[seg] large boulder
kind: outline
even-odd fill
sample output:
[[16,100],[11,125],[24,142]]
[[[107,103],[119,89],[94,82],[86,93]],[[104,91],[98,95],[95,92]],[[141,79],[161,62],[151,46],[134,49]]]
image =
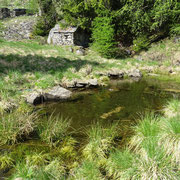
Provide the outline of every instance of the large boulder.
[[72,92],[64,88],[59,86],[55,86],[55,87],[46,93],[44,95],[45,101],[52,101],[65,100],[69,99],[71,96]]
[[27,103],[34,105],[37,105],[43,103],[45,100],[43,94],[42,94],[38,92],[34,92],[30,93],[30,94],[26,96],[26,99]]
[[35,92],[35,91],[27,95],[26,96],[26,101],[30,104],[35,105],[42,104],[44,102],[51,101],[55,101],[66,100],[70,98],[72,93],[72,92],[64,88],[59,86],[56,86],[50,90],[46,92]]

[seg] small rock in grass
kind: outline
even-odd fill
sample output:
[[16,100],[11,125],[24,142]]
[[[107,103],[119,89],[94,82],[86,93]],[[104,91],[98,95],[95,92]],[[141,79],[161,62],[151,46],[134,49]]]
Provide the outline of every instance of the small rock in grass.
[[141,78],[142,76],[142,74],[139,69],[135,69],[131,71],[130,71],[128,75],[129,77],[136,78]]

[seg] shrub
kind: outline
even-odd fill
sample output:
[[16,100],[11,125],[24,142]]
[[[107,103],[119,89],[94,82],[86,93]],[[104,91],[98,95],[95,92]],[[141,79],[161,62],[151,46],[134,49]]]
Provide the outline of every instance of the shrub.
[[102,55],[108,58],[115,56],[116,49],[115,37],[114,38],[115,33],[114,26],[112,23],[112,18],[107,16],[103,17],[96,17],[93,22],[92,25],[92,32],[93,48],[99,52]]
[[142,50],[147,50],[150,44],[150,42],[147,37],[148,36],[142,35],[144,36],[140,36],[134,40],[133,41],[133,50],[136,52],[140,52]]

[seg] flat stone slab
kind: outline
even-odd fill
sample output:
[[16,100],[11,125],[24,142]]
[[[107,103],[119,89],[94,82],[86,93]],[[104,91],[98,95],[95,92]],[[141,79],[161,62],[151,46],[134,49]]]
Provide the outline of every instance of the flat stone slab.
[[56,86],[48,92],[44,94],[45,101],[53,100],[57,101],[55,100],[65,100],[70,98],[72,93],[72,92],[64,88],[59,86]]
[[51,101],[55,101],[66,100],[70,98],[72,93],[72,92],[64,88],[59,86],[56,86],[50,90],[46,92],[38,93],[40,92],[33,92],[30,94],[26,96],[26,99],[27,103],[34,105],[42,104],[44,102]]

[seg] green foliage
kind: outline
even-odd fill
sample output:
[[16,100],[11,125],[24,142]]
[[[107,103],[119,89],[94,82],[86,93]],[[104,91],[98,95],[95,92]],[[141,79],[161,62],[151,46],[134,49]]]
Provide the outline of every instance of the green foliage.
[[97,180],[103,179],[99,169],[98,168],[96,163],[91,161],[84,161],[80,167],[76,169],[73,173],[73,175],[71,179],[73,180],[82,179],[92,180],[96,180],[99,179]]
[[68,130],[70,126],[71,120],[67,118],[66,119],[59,115],[55,115],[52,113],[50,117],[46,117],[44,118],[42,123],[38,126],[38,132],[41,139],[45,142],[46,142],[52,146],[61,141],[63,137],[65,137],[67,134],[67,130]]
[[17,142],[21,137],[29,135],[34,129],[36,125],[35,120],[37,119],[37,115],[34,113],[30,114],[28,113],[24,113],[16,111],[15,112],[8,114],[4,114],[0,119],[0,145],[11,144],[13,144]]
[[56,10],[55,12],[52,0],[38,0],[39,7],[41,12],[41,16],[39,17],[38,18],[36,26],[35,26],[33,34],[37,36],[37,35],[41,36],[45,36],[48,35],[49,32],[51,28],[55,25],[56,21]]
[[133,41],[133,50],[136,52],[140,52],[142,50],[147,50],[149,46],[150,43],[147,37],[148,36],[142,35],[144,36],[141,36],[137,38],[134,40]]
[[116,48],[115,47],[115,39],[114,37],[115,33],[114,26],[112,23],[112,18],[107,16],[103,17],[96,17],[93,22],[92,25],[92,37],[94,50],[95,48],[100,54],[110,58],[111,57],[115,55]]

